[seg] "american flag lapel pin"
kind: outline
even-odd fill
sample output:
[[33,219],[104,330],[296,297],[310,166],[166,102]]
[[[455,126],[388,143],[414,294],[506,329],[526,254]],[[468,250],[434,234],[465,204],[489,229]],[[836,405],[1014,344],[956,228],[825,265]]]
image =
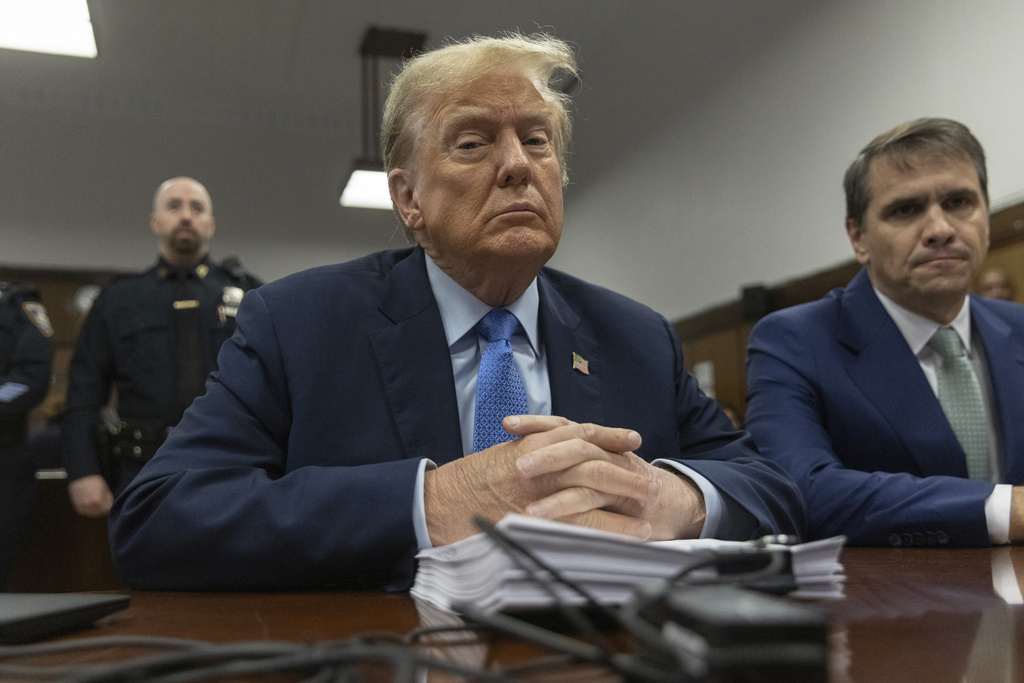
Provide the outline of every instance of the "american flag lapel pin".
[[589,375],[589,362],[577,353],[573,351],[572,360],[572,368],[577,371],[585,375]]

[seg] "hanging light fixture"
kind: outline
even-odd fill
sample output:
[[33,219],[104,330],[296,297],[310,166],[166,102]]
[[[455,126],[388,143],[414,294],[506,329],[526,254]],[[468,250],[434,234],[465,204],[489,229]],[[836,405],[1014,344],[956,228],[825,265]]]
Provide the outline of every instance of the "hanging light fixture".
[[340,198],[340,205],[348,207],[391,209],[392,205],[379,147],[380,126],[381,120],[379,62],[380,58],[391,58],[397,60],[410,57],[422,50],[427,34],[406,31],[369,27],[360,43],[361,72],[361,103],[362,151],[353,164],[353,169]]
[[86,0],[0,0],[0,48],[47,53],[87,58],[96,58],[98,54],[94,31]]

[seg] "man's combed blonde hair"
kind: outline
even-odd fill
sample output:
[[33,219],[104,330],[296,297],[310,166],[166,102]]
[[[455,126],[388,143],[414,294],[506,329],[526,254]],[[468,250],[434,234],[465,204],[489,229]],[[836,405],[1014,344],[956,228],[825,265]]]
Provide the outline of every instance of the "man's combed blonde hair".
[[408,164],[417,136],[426,124],[427,115],[436,105],[452,99],[465,86],[486,74],[497,72],[522,74],[532,82],[544,100],[550,105],[554,125],[552,143],[561,167],[563,184],[567,184],[568,176],[565,156],[571,137],[570,97],[550,86],[553,76],[559,72],[576,77],[578,71],[572,49],[563,41],[540,33],[528,36],[516,33],[493,37],[474,36],[419,55],[406,62],[394,79],[384,109],[381,134],[382,156],[386,172]]

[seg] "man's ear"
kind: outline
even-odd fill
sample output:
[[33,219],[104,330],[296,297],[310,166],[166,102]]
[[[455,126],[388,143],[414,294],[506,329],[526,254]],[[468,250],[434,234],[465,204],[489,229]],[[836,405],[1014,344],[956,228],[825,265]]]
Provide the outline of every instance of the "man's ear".
[[404,225],[411,230],[416,230],[422,228],[422,214],[420,210],[418,196],[416,192],[411,172],[403,168],[395,168],[388,175],[388,181],[391,198],[398,214]]
[[851,218],[847,218],[845,224],[847,233],[856,256],[857,261],[863,265],[867,264],[870,260],[868,251],[863,241],[863,232],[858,222]]
[[157,220],[157,216],[155,212],[152,212],[150,218],[150,222],[151,230],[154,235],[158,235]]

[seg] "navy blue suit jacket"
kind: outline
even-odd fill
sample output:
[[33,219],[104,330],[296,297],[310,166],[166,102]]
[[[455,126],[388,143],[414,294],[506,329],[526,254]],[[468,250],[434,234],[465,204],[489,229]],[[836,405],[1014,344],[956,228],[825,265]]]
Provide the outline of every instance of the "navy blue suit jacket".
[[[159,452],[114,504],[109,521],[118,573],[132,587],[156,589],[262,589],[335,587],[382,587],[402,590],[412,584],[416,544],[412,513],[418,461],[428,457],[440,465],[462,456],[461,434],[449,351],[420,248],[379,253],[353,262],[310,270],[279,280],[247,294],[238,313],[236,334],[224,345],[205,395],[195,402]],[[577,421],[633,428],[642,435],[641,458],[680,457],[719,488],[731,510],[729,535],[738,538],[803,531],[803,507],[794,483],[781,469],[757,455],[747,433],[736,432],[685,371],[680,346],[670,325],[654,312],[626,298],[546,268],[539,274],[540,334],[547,355],[553,412]],[[573,351],[589,360],[589,376],[572,369]]]
[[[845,533],[853,545],[989,545],[984,504],[994,485],[967,479],[966,458],[915,356],[873,290],[863,269],[845,289],[835,289],[821,300],[773,313],[757,323],[748,340],[748,427],[762,453],[785,467],[799,483],[806,501],[809,535],[813,538]],[[1002,482],[1024,484],[1024,307],[1012,303],[970,297],[971,321],[987,360],[1004,459]]]

